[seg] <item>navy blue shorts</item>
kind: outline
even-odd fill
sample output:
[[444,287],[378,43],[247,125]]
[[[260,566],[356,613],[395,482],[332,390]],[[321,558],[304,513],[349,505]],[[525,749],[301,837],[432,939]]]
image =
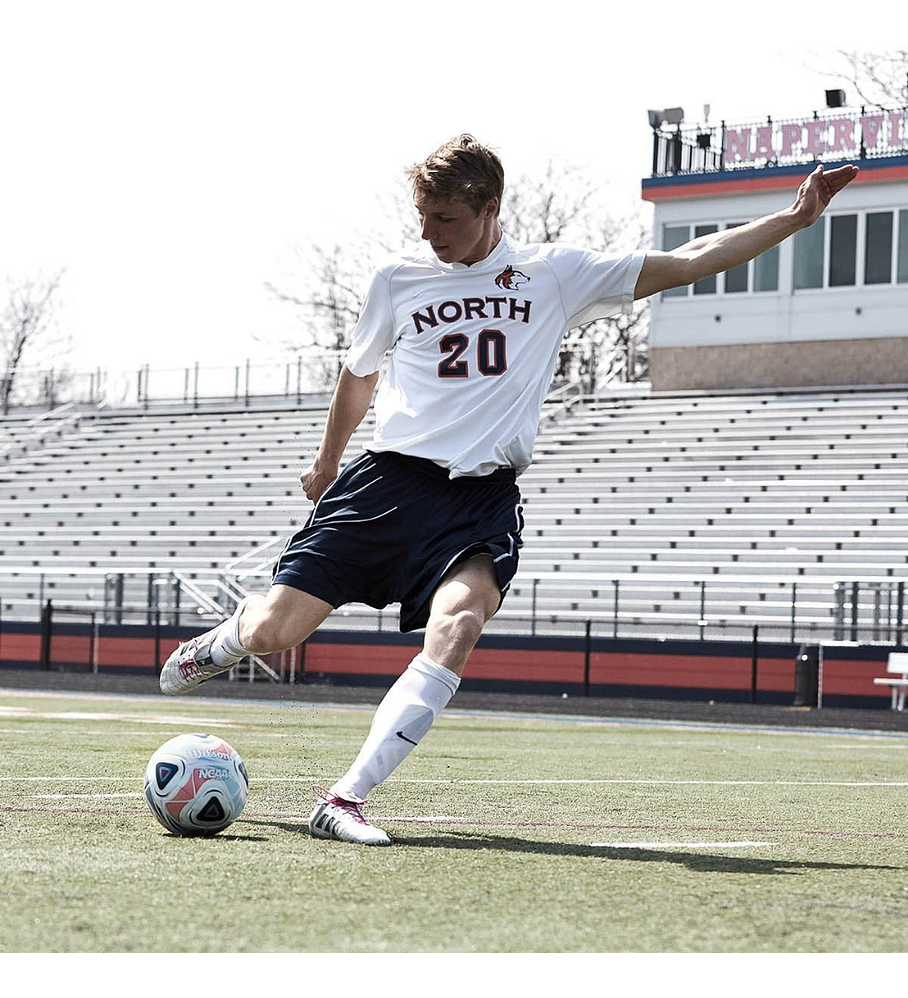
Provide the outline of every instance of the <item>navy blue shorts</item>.
[[483,477],[450,479],[446,470],[430,461],[389,452],[365,452],[349,463],[321,497],[305,526],[290,539],[276,565],[272,582],[298,588],[336,607],[355,601],[377,608],[400,602],[400,631],[420,629],[428,622],[430,599],[449,568],[476,554],[490,553],[503,599],[517,568],[523,520],[519,491],[513,470],[505,469]]

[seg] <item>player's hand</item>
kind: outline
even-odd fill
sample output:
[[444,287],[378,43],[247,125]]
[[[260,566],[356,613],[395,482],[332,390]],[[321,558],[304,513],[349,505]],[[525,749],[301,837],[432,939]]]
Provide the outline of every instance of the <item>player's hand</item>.
[[317,502],[328,487],[337,477],[339,469],[338,465],[326,467],[317,460],[312,465],[301,473],[299,479],[305,495],[313,502]]
[[847,165],[827,171],[820,164],[800,185],[792,211],[804,228],[814,223],[826,208],[834,196],[856,177],[859,171],[855,165]]

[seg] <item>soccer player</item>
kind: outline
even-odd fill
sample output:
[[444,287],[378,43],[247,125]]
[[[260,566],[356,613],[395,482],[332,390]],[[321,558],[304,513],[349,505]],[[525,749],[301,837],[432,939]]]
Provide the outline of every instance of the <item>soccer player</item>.
[[[321,796],[308,822],[311,835],[378,846],[391,843],[387,833],[368,822],[361,809],[368,795],[403,762],[456,692],[470,653],[488,620],[497,612],[516,570],[523,523],[517,477],[529,466],[540,414],[564,333],[574,326],[611,314],[638,299],[739,266],[816,220],[834,195],[858,174],[853,165],[827,171],[821,165],[803,181],[791,207],[739,227],[701,237],[669,252],[641,251],[618,258],[564,245],[518,245],[504,234],[498,218],[505,178],[498,156],[467,134],[443,145],[408,173],[425,243],[382,266],[373,277],[331,403],[318,453],[300,478],[305,495],[316,504],[305,526],[290,539],[277,563],[269,593],[245,597],[229,620],[179,646],[164,664],[159,683],[164,694],[184,694],[248,656],[282,651],[303,643],[337,606],[354,601],[378,607],[400,602],[400,631],[426,629],[423,646],[377,707],[368,736],[348,772]],[[343,450],[368,410],[385,356],[389,364],[375,400],[375,438],[340,472]]]

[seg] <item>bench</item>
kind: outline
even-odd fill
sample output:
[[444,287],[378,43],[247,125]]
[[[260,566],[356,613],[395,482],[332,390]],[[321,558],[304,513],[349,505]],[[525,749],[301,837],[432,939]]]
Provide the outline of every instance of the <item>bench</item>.
[[906,695],[908,688],[908,653],[890,653],[888,657],[886,677],[874,678],[874,684],[889,686],[892,692],[891,709],[900,711],[904,710]]

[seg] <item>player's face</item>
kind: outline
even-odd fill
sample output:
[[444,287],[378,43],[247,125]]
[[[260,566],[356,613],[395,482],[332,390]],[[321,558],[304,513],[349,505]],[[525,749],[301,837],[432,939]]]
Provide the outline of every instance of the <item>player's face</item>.
[[497,213],[499,201],[492,199],[478,212],[465,202],[458,200],[430,200],[417,197],[416,206],[421,227],[421,237],[429,242],[436,256],[444,263],[474,264],[487,257],[500,238]]

